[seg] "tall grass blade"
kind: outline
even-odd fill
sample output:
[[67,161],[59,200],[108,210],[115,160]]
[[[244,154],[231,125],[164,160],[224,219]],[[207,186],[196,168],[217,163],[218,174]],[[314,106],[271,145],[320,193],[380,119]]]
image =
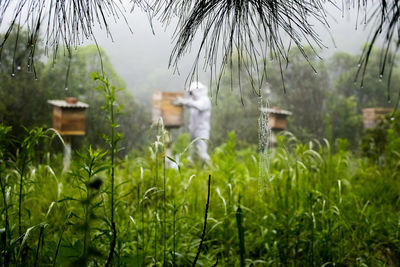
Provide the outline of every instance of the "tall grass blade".
[[204,224],[202,233],[199,246],[194,260],[192,264],[192,267],[194,267],[195,266],[197,262],[201,251],[202,245],[204,241],[206,231],[207,223],[208,212],[210,197],[211,178],[211,175],[209,175],[208,184],[207,202],[206,204],[204,220]]
[[40,230],[39,234],[37,247],[34,263],[34,267],[37,267],[39,257],[41,241],[45,226],[46,226],[45,224],[41,224],[40,226]]
[[30,236],[31,232],[38,226],[36,225],[27,229],[27,231],[25,233],[23,238],[20,242],[20,246],[19,250],[18,257],[21,261],[20,262],[22,263],[24,261],[22,251],[25,245],[25,244]]
[[243,221],[243,217],[242,210],[240,204],[240,195],[239,197],[239,204],[236,213],[236,217],[238,232],[239,243],[240,257],[240,266],[243,267],[245,266],[245,258],[244,260],[245,252],[245,245],[244,234]]

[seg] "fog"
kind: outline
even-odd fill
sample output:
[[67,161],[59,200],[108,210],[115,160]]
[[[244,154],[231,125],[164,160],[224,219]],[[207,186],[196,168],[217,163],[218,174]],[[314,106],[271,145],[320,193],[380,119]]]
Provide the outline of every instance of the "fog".
[[[170,54],[174,44],[173,35],[175,28],[174,22],[166,28],[156,18],[152,22],[154,34],[148,17],[138,9],[133,12],[126,14],[127,21],[133,32],[131,33],[128,26],[121,20],[114,24],[110,24],[113,40],[103,31],[98,30],[96,34],[98,43],[108,54],[118,74],[126,81],[128,89],[140,100],[145,100],[150,96],[149,91],[158,90],[170,90],[179,91],[183,90],[186,79],[193,62],[193,53],[186,56],[179,64],[179,73],[174,72],[173,68],[168,68]],[[369,31],[364,29],[365,25],[360,17],[357,21],[357,10],[348,10],[344,13],[330,3],[327,8],[328,14],[329,30],[323,27],[315,21],[315,27],[325,47],[321,49],[320,54],[322,58],[326,59],[334,53],[341,51],[353,54],[359,54],[363,43],[367,41]],[[207,80],[210,76],[205,72],[200,73],[200,79]],[[363,15],[362,11],[359,17]]]
[[[167,90],[180,91],[184,89],[185,81],[191,69],[197,45],[195,41],[192,53],[187,54],[179,63],[178,70],[169,67],[169,59],[174,43],[173,39],[175,27],[174,21],[167,27],[154,18],[151,24],[147,15],[139,9],[129,12],[132,4],[125,0],[123,3],[127,10],[125,14],[127,23],[121,18],[115,22],[110,18],[109,23],[112,38],[102,29],[95,25],[95,34],[98,44],[105,50],[117,72],[125,81],[128,88],[138,101],[148,101],[152,90]],[[319,35],[325,47],[320,50],[321,58],[328,59],[333,53],[341,51],[353,54],[359,54],[362,44],[366,42],[369,31],[363,29],[365,26],[362,20],[365,11],[361,12],[357,22],[357,10],[348,8],[344,13],[339,8],[330,3],[327,6],[327,17],[330,29],[325,29],[316,21],[314,22],[316,31]],[[0,28],[1,32],[5,31],[7,23],[11,16],[12,12],[5,14],[4,21]],[[210,79],[208,72],[199,72],[199,79],[205,81]],[[83,45],[94,43],[94,40],[86,40]],[[9,11],[13,10],[11,5]]]
[[[154,19],[151,24],[146,14],[137,10],[132,13],[125,14],[129,25],[121,21],[114,25],[110,25],[112,36],[112,40],[104,31],[98,30],[96,33],[98,44],[105,50],[117,72],[126,82],[129,90],[133,93],[135,97],[141,100],[145,100],[150,96],[149,91],[157,90],[166,91],[182,91],[187,77],[193,64],[194,57],[193,54],[188,54],[180,63],[177,69],[169,66],[169,62],[170,54],[174,45],[173,37],[175,26],[165,27],[158,20]],[[199,79],[208,79],[207,72],[199,72]],[[129,27],[133,30],[131,34]]]

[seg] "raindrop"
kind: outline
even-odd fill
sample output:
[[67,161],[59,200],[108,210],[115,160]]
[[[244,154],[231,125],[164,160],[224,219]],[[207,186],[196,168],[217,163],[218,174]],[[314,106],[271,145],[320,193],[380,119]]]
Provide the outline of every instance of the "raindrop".
[[28,63],[27,67],[30,68],[30,65]]
[[39,78],[35,78],[35,81],[39,80],[37,79]]
[[394,121],[394,117],[391,117],[391,121]]
[[380,74],[379,77],[381,80],[383,78],[383,74]]
[[17,70],[20,71],[21,70],[21,66],[17,66]]
[[69,90],[67,86],[65,89],[65,91],[68,91]]
[[358,67],[361,67],[361,64],[359,62]]
[[15,75],[15,73],[12,73],[11,76],[14,77]]

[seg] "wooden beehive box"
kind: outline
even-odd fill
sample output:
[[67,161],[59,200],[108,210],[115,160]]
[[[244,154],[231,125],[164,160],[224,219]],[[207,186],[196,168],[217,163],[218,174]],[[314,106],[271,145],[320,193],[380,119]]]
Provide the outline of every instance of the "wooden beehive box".
[[153,93],[152,121],[155,124],[159,123],[161,117],[165,127],[171,128],[178,127],[182,126],[184,124],[183,113],[183,106],[177,106],[173,105],[173,101],[179,98],[183,98],[185,93],[173,92],[162,92],[158,91]]
[[362,108],[363,116],[363,125],[365,129],[373,128],[376,127],[377,124],[379,120],[384,118],[385,115],[390,113],[394,110],[390,108],[364,108],[363,110]]
[[270,114],[269,117],[269,125],[271,129],[279,129],[283,130],[286,129],[286,115],[278,114]]
[[286,129],[287,121],[287,117],[293,114],[290,111],[282,110],[278,107],[274,107],[276,108],[265,108],[261,110],[268,113],[268,123],[269,127],[273,130],[284,130]]
[[86,110],[89,106],[88,104],[78,101],[74,98],[68,98],[65,100],[50,100],[47,102],[53,106],[53,128],[58,131],[62,135],[85,135],[86,117]]

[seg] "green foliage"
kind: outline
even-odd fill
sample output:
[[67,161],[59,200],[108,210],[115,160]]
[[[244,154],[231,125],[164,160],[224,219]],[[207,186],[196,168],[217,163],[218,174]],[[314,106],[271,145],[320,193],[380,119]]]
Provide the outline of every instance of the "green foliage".
[[[242,57],[242,62],[238,62],[239,58],[238,53],[233,53],[232,63],[226,66],[225,70],[219,81],[218,91],[213,89],[211,95],[213,102],[211,117],[211,130],[210,134],[212,143],[215,147],[220,145],[225,142],[226,136],[230,131],[235,131],[237,136],[237,145],[242,148],[258,143],[257,121],[259,116],[258,97],[260,92],[255,90],[252,87],[254,79],[245,69],[238,70],[238,64],[248,64],[248,58],[246,62]],[[262,94],[266,93],[262,89]]]
[[325,121],[327,126],[326,131],[326,136],[332,141],[338,138],[347,139],[352,146],[352,148],[356,148],[358,145],[358,141],[360,138],[362,127],[362,116],[357,108],[357,104],[354,96],[346,97],[340,95],[334,94],[336,95],[330,95],[327,101],[327,109],[328,111],[325,116]]
[[[23,127],[33,128],[34,127],[46,127],[51,120],[51,115],[50,108],[45,101],[51,97],[51,92],[43,87],[43,80],[39,80],[35,79],[35,73],[33,73],[33,66],[37,74],[42,74],[44,64],[37,59],[43,56],[43,51],[38,48],[34,56],[36,62],[35,66],[27,65],[29,54],[28,48],[24,45],[29,37],[27,32],[16,26],[9,36],[9,41],[2,48],[2,64],[0,64],[0,97],[2,100],[0,104],[0,121],[6,125],[13,125],[12,134],[17,138],[23,138],[25,131]],[[19,38],[21,41],[16,46],[17,31],[19,31]],[[0,34],[0,39],[4,36]]]
[[288,129],[303,141],[315,138],[319,139],[324,136],[325,123],[324,119],[324,107],[328,90],[327,86],[329,78],[327,69],[324,63],[320,61],[310,48],[306,48],[305,53],[310,55],[307,61],[302,58],[302,51],[294,48],[289,55],[290,60],[284,72],[283,81],[286,88],[286,93],[280,92],[282,80],[280,78],[278,66],[272,66],[273,73],[269,75],[273,91],[273,95],[270,95],[272,106],[280,106],[293,112],[293,116],[289,117],[289,122]]
[[243,219],[242,210],[240,206],[240,196],[239,199],[239,204],[236,213],[236,217],[238,232],[239,245],[240,255],[240,266],[243,267],[245,266],[245,248],[244,231],[242,223]]
[[[356,75],[358,70],[358,64],[359,56],[342,53],[335,54],[330,61],[329,68],[333,74],[335,92],[345,96],[346,97],[354,96],[356,100],[358,110],[369,107],[389,107],[393,105],[387,99],[393,99],[397,89],[395,85],[398,83],[398,70],[395,64],[392,72],[392,76],[390,84],[388,84],[388,74],[380,78],[378,74],[381,67],[381,56],[384,50],[382,49],[373,49],[370,56],[368,66],[365,73],[363,81],[361,81],[361,77]],[[388,56],[388,58],[392,57],[390,50]]]
[[[26,227],[26,221],[30,219],[31,215],[30,210],[25,208],[25,204],[31,202],[35,202],[29,194],[34,190],[35,180],[33,171],[35,163],[35,158],[42,155],[36,151],[39,142],[45,141],[49,141],[50,134],[53,130],[45,130],[41,128],[35,128],[31,130],[26,130],[26,136],[19,140],[10,135],[11,127],[0,126],[0,146],[1,150],[0,169],[0,180],[3,208],[5,216],[4,219],[4,230],[3,247],[4,265],[8,267],[12,259],[16,263],[24,264],[27,263],[26,253],[29,251],[30,247],[26,245],[29,235],[39,224],[30,227]],[[39,244],[44,230],[45,224],[40,224],[40,231],[36,255],[32,262],[35,266],[37,262],[40,248]],[[17,150],[17,154],[11,153],[15,145]]]
[[[152,152],[142,158],[127,158],[115,166],[116,194],[117,204],[114,208],[118,221],[118,234],[113,262],[115,266],[133,265],[138,266],[156,265],[183,266],[190,265],[195,257],[204,224],[204,206],[207,201],[207,187],[206,178],[209,173],[213,175],[206,231],[197,264],[212,267],[217,261],[220,266],[263,265],[288,265],[307,266],[328,264],[382,266],[397,265],[400,252],[400,244],[397,236],[400,213],[397,207],[400,197],[398,141],[399,137],[392,130],[399,126],[393,126],[388,133],[386,151],[386,164],[379,166],[370,161],[357,158],[348,151],[348,142],[344,139],[337,139],[335,153],[328,142],[303,144],[290,135],[279,136],[279,146],[270,151],[268,178],[263,188],[258,183],[258,154],[252,149],[238,150],[234,133],[230,134],[227,142],[216,148],[212,155],[212,168],[193,168],[181,165],[179,170],[163,168],[164,140],[162,133],[152,148]],[[13,169],[2,163],[1,181],[7,181],[1,202],[1,218],[5,218],[7,210],[11,240],[5,243],[9,251],[27,264],[48,265],[104,265],[109,248],[110,232],[110,221],[103,211],[109,207],[105,197],[111,189],[105,181],[110,165],[105,152],[89,149],[87,153],[81,153],[73,164],[72,173],[63,173],[35,160],[30,163],[29,179],[32,183],[26,183],[24,204],[22,251],[18,241],[18,186],[18,176],[13,177]],[[3,252],[2,263],[7,258],[10,264],[14,262],[14,258]],[[10,139],[7,128],[3,127],[1,136]],[[44,153],[34,157],[45,157]],[[2,219],[2,227],[6,226]]]
[[378,120],[378,123],[376,127],[370,129],[366,129],[365,133],[362,139],[361,146],[362,151],[363,155],[373,160],[377,163],[381,164],[385,164],[386,160],[391,161],[397,157],[399,147],[398,144],[400,136],[400,129],[399,116],[397,112],[393,117],[391,113]]
[[83,248],[81,256],[76,260],[75,264],[86,266],[93,256],[97,256],[99,253],[95,247],[91,245],[92,236],[91,235],[92,229],[95,223],[99,221],[98,218],[100,217],[98,209],[103,206],[100,196],[100,189],[103,183],[103,179],[98,175],[105,170],[109,169],[109,166],[104,163],[106,163],[104,158],[107,152],[103,152],[99,150],[95,151],[94,152],[90,146],[87,156],[86,154],[79,154],[79,161],[74,162],[74,166],[70,174],[74,180],[74,186],[80,192],[81,198],[76,200],[81,203],[83,210],[83,221],[75,225],[77,232],[83,232]]
[[[131,114],[137,114],[131,98],[123,91],[118,91],[118,82],[98,74],[92,74],[93,82],[83,78],[77,70],[96,68],[100,62],[88,60],[96,51],[88,48],[78,59],[73,57],[70,70],[69,83],[74,85],[66,91],[61,80],[54,82],[57,94],[82,94],[82,100],[93,101],[93,126],[105,137],[106,151],[89,147],[75,156],[71,173],[61,172],[60,156],[47,152],[48,146],[40,145],[49,132],[38,127],[19,133],[14,139],[11,127],[0,125],[0,211],[1,261],[3,265],[52,266],[82,265],[87,266],[188,266],[196,262],[201,266],[287,266],[399,266],[400,250],[399,231],[400,211],[398,207],[400,199],[400,129],[398,117],[382,122],[378,128],[366,134],[363,148],[368,159],[352,154],[350,150],[358,139],[360,123],[359,108],[368,102],[362,102],[363,97],[346,95],[345,86],[329,93],[325,85],[330,84],[326,68],[314,58],[309,59],[322,67],[317,76],[300,59],[300,53],[295,51],[286,73],[288,95],[286,99],[287,108],[299,111],[290,128],[301,137],[286,133],[278,136],[278,146],[268,151],[268,167],[264,184],[259,183],[260,164],[259,153],[247,143],[255,143],[258,112],[258,105],[248,105],[257,95],[241,95],[250,112],[248,117],[243,115],[240,102],[233,103],[229,94],[220,93],[221,109],[214,109],[215,146],[209,166],[187,166],[184,157],[191,140],[188,135],[180,135],[172,151],[182,157],[174,159],[179,169],[167,169],[166,148],[167,133],[163,127],[157,127],[155,141],[139,156],[117,157],[123,132],[126,136],[145,136],[131,142],[131,146],[146,138],[144,123],[139,119],[128,127]],[[342,55],[337,58],[338,66],[344,66],[335,74],[345,80],[346,68],[353,58]],[[239,77],[224,77],[221,84],[240,83]],[[88,93],[86,87],[94,86],[94,82],[99,83],[98,90]],[[305,143],[299,141],[315,134],[318,139]],[[91,138],[86,139],[95,146],[102,143]],[[229,129],[237,129],[226,136],[225,121]],[[212,185],[208,188],[206,178],[212,175]],[[122,106],[128,116],[117,115]],[[209,207],[204,217],[204,205]],[[64,66],[57,70],[61,76]],[[241,80],[247,74],[239,73]],[[270,99],[279,103],[279,98]],[[57,80],[55,75],[49,82]],[[322,114],[329,107],[330,112]],[[323,138],[325,133],[330,141]]]
[[[361,122],[361,109],[371,107],[390,107],[394,105],[387,99],[393,99],[395,90],[398,89],[394,86],[398,81],[398,69],[395,64],[392,73],[391,84],[387,75],[380,77],[378,75],[381,65],[380,56],[383,50],[379,49],[374,49],[371,53],[370,60],[362,82],[360,79],[356,80],[357,76],[359,56],[342,53],[336,53],[329,61],[328,69],[329,68],[332,84],[332,90],[327,100],[327,120],[330,124],[330,129],[327,134],[333,139],[340,138],[347,138],[353,149],[357,147],[360,139],[362,136],[362,147],[363,153],[370,153],[369,157],[377,157],[371,154],[380,154],[376,149],[380,150],[379,146],[384,146],[384,133],[377,129],[375,134],[368,130],[363,137]],[[378,145],[378,147],[365,148],[370,145]],[[376,139],[377,143],[366,141]],[[371,139],[371,135],[377,135],[375,137]],[[378,141],[379,137],[382,140]]]
[[[357,148],[362,134],[362,122],[361,109],[369,107],[394,107],[388,99],[394,99],[398,75],[398,68],[394,65],[390,84],[388,75],[381,77],[376,75],[381,67],[380,63],[381,49],[373,49],[363,80],[355,80],[357,76],[359,56],[342,53],[335,53],[326,63],[313,56],[309,57],[308,63],[301,56],[300,51],[293,50],[289,56],[289,62],[283,74],[286,94],[279,93],[276,88],[280,88],[279,68],[272,66],[269,75],[269,79],[272,89],[271,93],[268,97],[272,106],[280,106],[293,112],[293,116],[288,118],[288,130],[303,141],[314,139],[328,138],[330,142],[334,142],[337,138],[344,138],[348,140],[353,151]],[[305,49],[306,53],[310,53],[310,49]]]
[[[74,147],[87,146],[105,146],[103,137],[100,133],[109,133],[109,128],[107,122],[107,118],[103,115],[102,108],[104,105],[104,100],[101,90],[93,90],[97,85],[95,80],[85,74],[94,72],[101,73],[107,73],[108,81],[117,88],[126,88],[125,82],[118,76],[107,55],[101,48],[97,48],[94,44],[85,47],[81,47],[73,51],[71,58],[64,57],[60,53],[57,57],[58,61],[54,64],[50,60],[45,68],[45,72],[46,88],[53,90],[57,94],[52,98],[59,98],[63,99],[67,96],[75,96],[80,100],[89,104],[89,108],[86,116],[86,130],[87,134],[83,140],[74,140]],[[147,143],[146,135],[140,134],[148,130],[150,123],[150,118],[145,109],[136,103],[132,95],[126,90],[119,91],[118,105],[124,110],[115,115],[119,122],[120,126],[120,130],[125,136],[129,136],[132,138],[125,138],[121,143],[127,150],[121,152],[122,154],[127,153],[133,148],[139,149],[143,149],[143,145]]]
[[[0,67],[0,96],[3,100],[0,104],[0,119],[4,124],[13,126],[12,133],[17,138],[24,136],[24,128],[42,127],[46,128],[51,127],[52,117],[52,108],[46,101],[52,99],[63,99],[68,96],[74,96],[90,105],[86,115],[86,136],[82,138],[73,138],[72,145],[75,149],[84,148],[90,146],[105,146],[104,141],[99,133],[104,133],[108,130],[105,118],[102,114],[103,99],[100,92],[92,90],[97,84],[89,77],[88,73],[105,71],[110,78],[111,82],[119,88],[125,88],[126,84],[117,74],[105,52],[94,45],[90,45],[72,50],[70,59],[66,54],[63,47],[58,48],[57,63],[50,59],[44,61],[43,49],[38,45],[35,54],[35,74],[32,67],[26,64],[28,56],[30,58],[29,50],[23,45],[29,36],[25,30],[21,29],[18,37],[21,41],[16,47],[14,46],[17,35],[16,28],[10,35],[9,40],[2,49],[2,63]],[[142,133],[148,130],[150,123],[150,117],[145,109],[138,105],[132,95],[126,90],[120,94],[124,95],[119,99],[119,104],[124,107],[124,113],[119,114],[118,119],[121,125],[121,132],[128,136],[133,136],[123,140],[123,146],[128,149],[122,153],[128,153],[133,147],[143,150],[148,140]],[[50,57],[55,58],[56,54]]]
[[109,79],[105,75],[101,75],[98,73],[94,73],[91,75],[94,80],[100,82],[99,86],[94,89],[97,90],[101,90],[106,101],[105,105],[101,107],[105,110],[107,120],[111,131],[108,135],[104,133],[103,137],[107,143],[110,155],[110,172],[109,176],[110,180],[110,220],[112,235],[110,243],[109,255],[105,266],[109,266],[113,264],[113,260],[117,238],[117,233],[116,224],[114,218],[116,195],[118,194],[116,190],[115,181],[116,155],[118,148],[118,144],[122,138],[122,134],[116,130],[119,126],[116,119],[116,116],[120,110],[120,108],[116,102],[117,98],[117,92],[121,90],[110,84]]

